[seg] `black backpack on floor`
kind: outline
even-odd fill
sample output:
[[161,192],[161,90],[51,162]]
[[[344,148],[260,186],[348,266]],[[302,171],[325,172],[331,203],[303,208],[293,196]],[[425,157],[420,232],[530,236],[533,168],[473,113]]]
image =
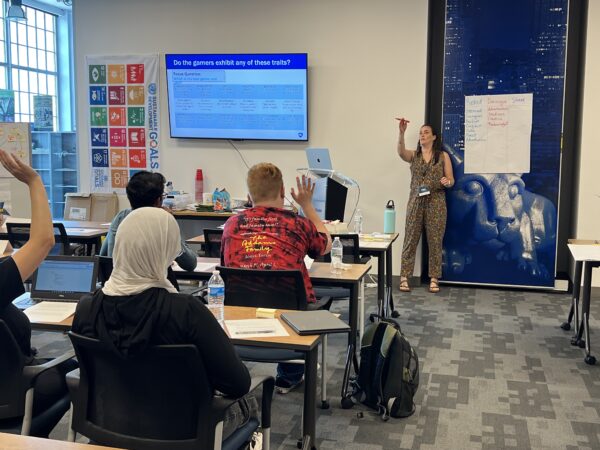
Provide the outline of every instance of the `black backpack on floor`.
[[411,416],[415,411],[414,396],[417,390],[419,382],[419,366],[417,354],[403,335],[396,320],[385,318],[374,314],[370,316],[372,323],[376,317],[379,321],[367,325],[361,343],[359,376],[353,383],[352,403],[360,402],[378,411],[382,418],[386,421],[390,417],[402,418]]

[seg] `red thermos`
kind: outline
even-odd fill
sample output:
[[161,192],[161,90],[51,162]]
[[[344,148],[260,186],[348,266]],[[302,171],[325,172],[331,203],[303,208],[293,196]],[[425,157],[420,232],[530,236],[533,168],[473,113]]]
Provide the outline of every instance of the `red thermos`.
[[195,184],[195,202],[198,203],[202,203],[203,199],[203,174],[201,169],[197,169],[196,173]]

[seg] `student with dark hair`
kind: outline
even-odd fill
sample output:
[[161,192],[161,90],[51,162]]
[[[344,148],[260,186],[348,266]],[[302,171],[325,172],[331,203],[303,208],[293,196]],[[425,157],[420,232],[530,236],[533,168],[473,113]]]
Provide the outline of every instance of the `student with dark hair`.
[[[164,187],[166,181],[163,175],[157,172],[140,171],[133,175],[127,184],[126,191],[131,208],[120,211],[113,219],[105,240],[100,251],[100,256],[107,256],[112,257],[115,240],[115,235],[120,224],[131,211],[143,207],[162,207]],[[174,259],[183,270],[192,271],[196,268],[197,260],[196,253],[186,244],[184,239],[181,239],[181,253]]]
[[429,291],[433,293],[439,292],[439,279],[442,274],[442,243],[444,235],[447,215],[445,189],[451,188],[454,184],[452,165],[449,155],[442,150],[441,141],[431,125],[427,124],[422,125],[419,132],[419,139],[416,150],[406,149],[404,136],[409,121],[403,118],[398,118],[399,124],[399,138],[397,148],[398,155],[411,166],[411,178],[410,191],[406,214],[406,225],[401,264],[400,290],[404,292],[410,291],[408,279],[413,273],[417,246],[424,228],[429,252],[429,272],[430,280]]
[[[0,150],[0,163],[18,180],[28,186],[30,195],[32,212],[30,238],[15,254],[0,263],[0,318],[6,325],[20,349],[26,366],[43,364],[49,360],[36,357],[37,351],[31,347],[31,325],[26,315],[12,304],[13,300],[25,292],[23,282],[29,278],[52,249],[55,242],[51,216],[46,192],[40,176],[30,167],[14,156]],[[65,374],[78,366],[74,360],[70,360],[58,367],[52,368],[40,375],[36,382],[33,404],[34,415],[47,409],[67,393]],[[35,436],[46,438],[57,422],[48,421],[37,430]]]

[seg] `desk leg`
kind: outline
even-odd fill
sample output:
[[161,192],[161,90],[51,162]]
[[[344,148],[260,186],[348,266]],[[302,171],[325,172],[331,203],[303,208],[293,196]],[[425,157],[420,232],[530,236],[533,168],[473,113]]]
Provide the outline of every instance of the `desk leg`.
[[580,294],[582,298],[581,305],[581,311],[580,308],[579,301],[575,302],[574,305],[575,334],[571,341],[571,345],[578,346],[581,348],[585,348],[585,341],[582,337],[584,332],[584,320],[581,313],[585,305],[588,292],[588,285],[591,285],[591,271],[592,265],[588,262],[582,262],[583,291],[580,290]]
[[305,365],[305,388],[303,412],[303,438],[302,449],[316,449],[315,441],[316,435],[316,414],[317,374],[318,346],[317,344],[306,354]]
[[386,299],[385,292],[386,294],[386,282],[385,263],[385,259],[383,254],[379,253],[377,257],[378,269],[377,282],[378,286],[378,291],[377,295],[378,301],[378,314],[385,317],[386,311],[386,307],[385,303]]
[[590,308],[591,286],[591,281],[593,264],[587,261],[584,266],[584,283],[582,303],[582,321],[579,333],[580,337],[583,331],[584,334],[586,355],[584,359],[586,364],[593,365],[596,363],[596,358],[591,355],[591,347],[589,329],[589,316]]
[[342,398],[342,406],[346,408],[344,400],[348,394],[349,396],[348,390],[350,374],[353,364],[355,373],[358,374],[358,361],[356,353],[357,318],[358,300],[358,288],[357,284],[353,284],[350,290],[349,319],[350,330],[348,336],[348,346],[347,355],[343,379],[341,396]]
[[392,245],[390,244],[386,250],[386,296],[385,300],[388,310],[386,316],[387,317],[388,315],[395,318],[399,317],[399,314],[395,311],[394,306],[392,283],[393,282],[392,253]]
[[[582,270],[583,261],[575,261],[575,268],[573,284],[573,291],[571,307],[569,312],[567,321],[561,324],[561,328],[566,331],[571,330],[571,323],[575,314],[578,309],[580,290]],[[578,322],[578,318],[576,315],[575,320],[575,330],[577,334]]]

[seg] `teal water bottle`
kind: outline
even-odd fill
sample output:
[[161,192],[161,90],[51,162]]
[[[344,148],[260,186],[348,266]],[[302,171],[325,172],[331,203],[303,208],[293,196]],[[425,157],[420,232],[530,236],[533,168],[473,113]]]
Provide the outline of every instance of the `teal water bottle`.
[[396,212],[394,202],[393,200],[389,200],[386,205],[384,212],[384,228],[383,232],[387,234],[395,233]]

